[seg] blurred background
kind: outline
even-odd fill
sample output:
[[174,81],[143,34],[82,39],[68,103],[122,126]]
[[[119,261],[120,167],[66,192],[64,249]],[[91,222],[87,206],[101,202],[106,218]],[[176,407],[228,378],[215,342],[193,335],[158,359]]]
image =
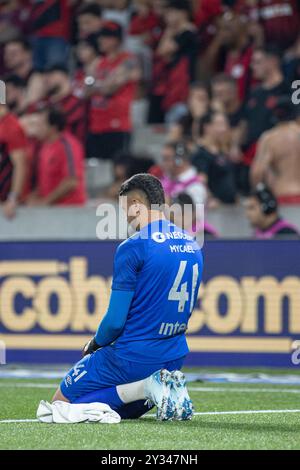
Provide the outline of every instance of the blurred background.
[[[279,366],[295,367],[290,358],[300,332],[300,50],[300,2],[296,0],[113,0],[87,1],[65,0],[0,1],[0,75],[7,93],[0,106],[0,336],[7,348],[7,362],[66,362],[76,360],[83,342],[92,335],[106,309],[116,240],[100,241],[95,229],[99,220],[95,208],[107,201],[117,206],[119,184],[134,174],[147,171],[162,180],[168,202],[194,207],[192,225],[184,228],[204,236],[205,271],[199,306],[192,316],[190,328],[191,365]],[[205,209],[205,228],[197,219],[196,204],[203,204]]]

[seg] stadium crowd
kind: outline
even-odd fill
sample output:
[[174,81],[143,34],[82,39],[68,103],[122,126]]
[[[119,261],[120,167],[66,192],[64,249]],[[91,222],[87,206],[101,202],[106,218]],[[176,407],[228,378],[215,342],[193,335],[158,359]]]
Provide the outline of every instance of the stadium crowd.
[[[104,195],[116,199],[119,184],[136,172],[149,172],[161,179],[168,199],[204,203],[208,211],[222,204],[235,204],[244,197],[257,195],[257,185],[264,183],[265,189],[278,204],[300,204],[300,4],[297,0],[111,0],[86,1],[65,0],[0,0],[0,72],[6,87],[6,102],[0,105],[0,199],[4,215],[9,218],[15,216],[18,204],[33,206],[64,205],[84,205],[88,197],[85,181],[85,159],[94,158],[113,161],[114,180]],[[165,129],[165,141],[160,158],[132,154],[132,105],[140,100],[146,100],[149,105],[145,124]]]

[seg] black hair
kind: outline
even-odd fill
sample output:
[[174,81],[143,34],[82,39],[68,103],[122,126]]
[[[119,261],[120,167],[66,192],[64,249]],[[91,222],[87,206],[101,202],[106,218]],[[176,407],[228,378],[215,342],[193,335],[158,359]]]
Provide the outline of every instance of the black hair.
[[23,79],[17,75],[13,74],[9,75],[4,79],[5,84],[10,84],[20,89],[26,88],[26,80]]
[[91,3],[86,5],[85,5],[80,8],[77,14],[77,16],[80,16],[86,14],[99,17],[100,18],[102,14],[102,9],[100,5],[96,3]]
[[104,36],[113,37],[117,38],[121,42],[123,38],[123,27],[118,23],[114,21],[106,21],[103,26],[99,32],[99,39]]
[[134,158],[132,160],[130,170],[131,174],[128,176],[132,176],[136,174],[143,173],[147,173],[149,170],[154,164],[155,163],[153,159],[149,156],[144,156],[142,157],[134,154]]
[[174,198],[172,202],[176,204],[178,204],[183,207],[185,205],[192,205],[194,210],[194,202],[191,196],[188,194],[184,192],[183,192],[181,193],[180,193]]
[[47,116],[47,121],[50,126],[54,126],[59,132],[63,131],[66,126],[66,119],[65,115],[62,111],[57,108],[53,107],[41,107],[43,108],[37,110],[38,113],[45,113]]
[[187,0],[168,0],[167,3],[166,7],[178,10],[187,12],[189,18],[192,18],[192,8],[190,2]]
[[95,33],[92,33],[87,36],[83,38],[80,38],[77,43],[77,46],[81,44],[86,44],[90,47],[94,49],[94,50],[97,55],[99,54],[99,50],[98,39],[99,35]]
[[30,41],[25,37],[21,36],[17,36],[17,37],[12,38],[5,42],[5,46],[9,44],[18,43],[16,44],[21,44],[24,50],[28,51],[32,51],[32,47]]
[[140,173],[133,176],[124,182],[121,186],[119,193],[120,197],[126,195],[130,192],[135,190],[140,191],[145,194],[147,200],[150,206],[155,205],[162,206],[165,202],[165,197],[163,188],[161,183],[159,179],[152,175],[145,173]]
[[114,156],[113,161],[114,166],[121,166],[125,168],[126,174],[126,178],[129,178],[137,174],[142,173],[147,173],[154,164],[154,160],[150,156],[146,155],[146,156],[124,151],[120,151]]
[[172,199],[172,205],[176,204],[180,206],[182,212],[182,216],[185,216],[185,213],[186,209],[191,211],[188,215],[192,216],[193,219],[197,218],[196,217],[196,209],[195,204],[191,196],[185,192],[182,192]]
[[190,91],[194,90],[198,90],[200,89],[204,90],[207,94],[210,99],[211,95],[210,88],[209,86],[205,81],[197,80],[195,81],[193,81],[190,85]]

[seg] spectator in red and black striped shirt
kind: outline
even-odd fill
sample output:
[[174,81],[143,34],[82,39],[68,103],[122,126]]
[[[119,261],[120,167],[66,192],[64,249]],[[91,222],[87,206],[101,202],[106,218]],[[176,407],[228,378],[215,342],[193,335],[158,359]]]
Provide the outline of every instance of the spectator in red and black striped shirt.
[[86,104],[85,100],[75,95],[72,89],[72,83],[67,69],[62,66],[54,66],[48,70],[45,75],[47,94],[49,104],[59,109],[65,114],[66,122],[66,128],[73,134],[77,136],[81,142],[85,142],[86,122]]
[[36,169],[36,185],[32,192],[27,197],[26,204],[33,206],[64,205],[83,205],[86,199],[84,173],[84,158],[83,147],[78,139],[65,130],[65,119],[63,113],[53,108],[49,108],[38,111],[39,115],[38,129],[39,139],[42,144],[39,151]]
[[132,128],[130,112],[132,103],[135,97],[136,87],[141,75],[140,66],[135,56],[123,49],[123,29],[118,23],[108,21],[101,31],[99,39],[99,47],[103,56],[99,62],[91,84],[86,86],[86,96],[90,98],[89,116],[87,146],[87,154],[88,158],[94,157],[102,159],[111,159],[121,150],[126,151],[129,145]]
[[76,58],[78,61],[78,67],[73,76],[72,85],[74,92],[76,96],[83,97],[85,94],[85,79],[88,77],[94,77],[101,57],[98,44],[98,35],[92,34],[83,39],[79,40],[76,46]]
[[19,198],[21,195],[25,178],[25,163],[27,142],[24,131],[21,126],[17,118],[11,113],[5,105],[0,105],[0,205],[2,202],[2,211],[7,218],[11,218],[15,216]]

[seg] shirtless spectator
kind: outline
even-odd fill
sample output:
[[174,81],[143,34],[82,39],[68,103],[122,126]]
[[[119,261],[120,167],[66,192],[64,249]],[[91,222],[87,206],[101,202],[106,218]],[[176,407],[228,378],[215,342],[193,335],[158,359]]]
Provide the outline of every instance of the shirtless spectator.
[[294,121],[295,113],[295,107],[288,98],[282,97],[274,111],[274,116],[277,121],[275,127],[263,134],[259,141],[256,155],[251,170],[251,180],[254,185],[260,182],[265,182],[272,190],[277,197],[280,204],[300,204],[300,167],[299,163],[300,153],[300,126]]

